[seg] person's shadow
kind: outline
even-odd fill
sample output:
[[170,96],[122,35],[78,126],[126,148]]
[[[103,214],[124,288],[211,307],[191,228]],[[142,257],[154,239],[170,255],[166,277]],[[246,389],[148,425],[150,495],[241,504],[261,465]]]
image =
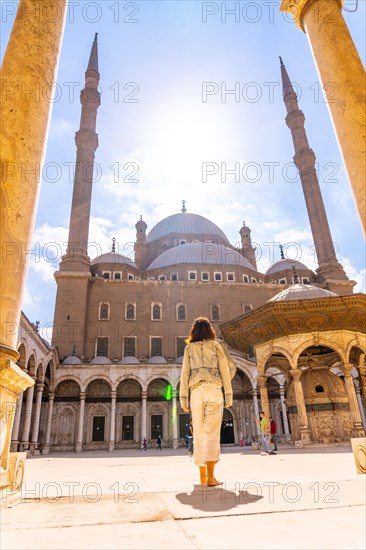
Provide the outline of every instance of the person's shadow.
[[248,491],[241,490],[237,493],[226,490],[225,485],[214,487],[209,487],[202,485],[194,485],[194,490],[190,493],[180,493],[175,496],[181,504],[189,506],[195,509],[207,512],[218,512],[227,511],[242,505],[253,503],[263,498],[263,496],[255,494],[248,493]]

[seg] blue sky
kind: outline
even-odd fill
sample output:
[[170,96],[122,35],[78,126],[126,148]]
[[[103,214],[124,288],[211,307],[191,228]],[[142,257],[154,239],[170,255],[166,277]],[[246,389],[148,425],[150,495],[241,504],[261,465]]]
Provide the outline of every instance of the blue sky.
[[[131,256],[136,223],[141,213],[150,230],[161,218],[180,211],[182,198],[187,200],[187,210],[205,216],[220,226],[233,244],[239,242],[239,232],[243,219],[250,228],[260,255],[258,266],[263,272],[280,254],[273,243],[287,244],[287,255],[305,262],[312,269],[316,268],[310,229],[300,182],[292,165],[294,151],[290,132],[285,123],[285,108],[281,96],[279,54],[283,57],[291,79],[297,84],[310,145],[317,156],[320,183],[338,256],[350,277],[358,282],[357,291],[365,290],[364,241],[329,115],[307,39],[293,24],[290,16],[279,12],[279,0],[228,2],[177,1],[93,2],[79,0],[69,7],[61,55],[34,236],[23,309],[31,321],[39,320],[43,326],[52,324],[56,286],[53,275],[67,239],[72,191],[71,163],[75,162],[74,135],[78,128],[80,116],[79,94],[84,85],[84,75],[94,34],[98,32],[102,101],[98,114],[99,147],[96,154],[97,169],[93,190],[90,241],[97,243],[95,248],[107,252],[116,236],[120,252]],[[343,13],[359,52],[365,52],[365,1],[361,0],[355,13]],[[3,56],[14,19],[9,13],[16,2],[5,2],[1,4],[2,14],[1,56]],[[225,179],[222,167],[233,170],[236,165],[240,170],[240,177],[228,174]],[[215,173],[202,177],[203,162]],[[346,0],[348,10],[356,6],[356,0]],[[224,13],[238,6],[235,14]],[[240,96],[228,92],[235,89]]]

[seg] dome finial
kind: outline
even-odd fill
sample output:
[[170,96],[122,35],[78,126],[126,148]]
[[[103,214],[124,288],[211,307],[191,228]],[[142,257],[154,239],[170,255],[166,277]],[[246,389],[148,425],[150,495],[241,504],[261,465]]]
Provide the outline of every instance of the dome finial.
[[284,252],[284,248],[283,245],[280,244],[279,246],[281,254],[281,259],[284,260],[285,258]]
[[112,239],[112,246],[111,250],[113,254],[114,253],[116,252],[115,242],[116,244],[116,239],[114,236]]
[[186,206],[186,201],[184,200],[182,200],[182,207],[181,211],[182,213],[186,213],[187,211],[186,207],[185,204]]
[[293,278],[294,284],[299,284],[299,277],[297,273],[296,268],[294,265],[291,266],[293,270]]

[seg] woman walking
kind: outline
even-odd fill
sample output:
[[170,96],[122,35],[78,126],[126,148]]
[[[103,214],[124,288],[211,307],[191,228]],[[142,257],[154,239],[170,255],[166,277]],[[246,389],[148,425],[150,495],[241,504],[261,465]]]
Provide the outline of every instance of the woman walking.
[[185,412],[189,412],[189,405],[191,410],[192,422],[194,429],[194,463],[199,466],[201,483],[210,486],[215,486],[223,484],[214,478],[214,470],[220,456],[220,433],[223,410],[223,396],[222,389],[224,390],[226,407],[232,407],[232,390],[229,363],[222,346],[216,339],[216,335],[214,329],[207,318],[201,317],[195,320],[192,326],[185,350],[180,383],[180,400],[182,408]]

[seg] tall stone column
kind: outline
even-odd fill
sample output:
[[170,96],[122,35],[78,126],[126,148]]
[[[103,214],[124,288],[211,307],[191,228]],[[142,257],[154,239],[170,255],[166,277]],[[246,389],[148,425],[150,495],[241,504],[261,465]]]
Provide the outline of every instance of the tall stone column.
[[177,403],[177,390],[173,390],[172,395],[172,421],[173,443],[173,449],[177,449],[178,447],[178,424]]
[[353,423],[353,427],[354,437],[365,437],[365,433],[363,429],[361,416],[360,411],[358,405],[356,393],[353,380],[351,373],[354,364],[349,363],[345,363],[343,367],[345,386],[347,394],[349,401],[351,417]]
[[85,392],[81,392],[80,395],[79,417],[78,424],[78,431],[76,448],[76,452],[78,453],[82,451],[83,439],[84,416],[85,402],[86,395]]
[[300,419],[300,429],[299,431],[302,442],[305,443],[310,441],[310,433],[307,416],[302,385],[301,380],[302,371],[298,369],[292,369],[289,371],[293,379],[294,385],[295,396],[297,407],[297,413]]
[[364,429],[366,429],[366,422],[365,409],[362,400],[361,392],[361,388],[359,386],[355,386],[356,395],[360,412]]
[[284,427],[284,433],[286,440],[286,441],[290,441],[291,439],[288,419],[286,406],[285,401],[285,389],[281,385],[280,390],[280,396],[282,415]]
[[141,432],[140,436],[141,442],[145,436],[147,439],[147,391],[142,391],[142,396],[141,417]]
[[116,396],[117,392],[116,391],[112,391],[111,398],[111,408],[110,427],[109,448],[110,452],[114,451],[116,431]]
[[322,85],[325,91],[328,106],[353,193],[356,205],[364,232],[366,235],[366,198],[364,177],[366,172],[365,137],[365,107],[366,103],[365,82],[365,74],[363,65],[342,14],[343,0],[282,0],[281,10],[293,13],[296,25],[306,33]]
[[48,454],[50,449],[52,419],[54,400],[54,393],[52,392],[53,393],[49,393],[48,400],[48,410],[47,421],[46,432],[44,448],[43,449],[42,454]]
[[14,452],[18,451],[18,445],[19,431],[22,409],[23,399],[24,393],[22,392],[19,397],[16,403],[16,405],[14,421],[12,432],[11,446],[10,450]]
[[36,384],[36,397],[35,412],[34,416],[32,433],[31,438],[31,451],[34,451],[36,446],[38,442],[39,432],[40,419],[42,403],[42,399],[44,384]]
[[265,415],[265,416],[268,420],[270,415],[271,415],[267,388],[266,384],[267,380],[267,378],[264,374],[263,376],[258,376],[258,382],[260,390],[261,404],[262,410],[264,411]]
[[23,450],[27,450],[29,447],[29,440],[30,428],[32,412],[34,392],[34,385],[28,388],[26,395],[26,402],[24,418],[24,423],[22,437],[21,446]]
[[35,382],[16,365],[18,354],[16,349],[22,299],[27,271],[28,259],[26,253],[30,247],[34,226],[41,174],[52,104],[49,96],[50,90],[55,89],[56,73],[65,20],[67,0],[55,0],[50,7],[49,0],[20,0],[17,13],[2,64],[1,79],[0,142],[1,159],[0,166],[0,248],[1,252],[0,273],[0,399],[3,406],[0,411],[0,432],[1,436],[0,455],[0,487],[5,488],[13,481],[26,455],[10,457],[10,444],[14,415],[8,413],[7,407],[14,407],[19,395]]
[[255,434],[256,432],[257,436],[262,434],[261,433],[259,425],[257,424],[257,420],[259,420],[259,409],[258,400],[257,391],[258,390],[254,389],[252,391],[253,402],[253,406],[255,417],[254,421],[255,429]]
[[3,60],[2,69],[0,126],[1,152],[1,172],[0,205],[7,213],[1,216],[0,247],[3,257],[0,263],[0,294],[1,298],[0,319],[1,332],[0,343],[15,350],[17,341],[17,331],[8,329],[12,326],[18,327],[23,293],[27,270],[26,251],[29,250],[34,227],[41,175],[52,105],[49,95],[57,79],[56,75],[66,12],[66,0],[55,0],[50,7],[48,0],[37,0],[36,4],[31,0],[20,0],[16,18]]
[[366,407],[366,367],[362,366],[358,366],[357,369],[360,382],[360,386],[363,398]]

